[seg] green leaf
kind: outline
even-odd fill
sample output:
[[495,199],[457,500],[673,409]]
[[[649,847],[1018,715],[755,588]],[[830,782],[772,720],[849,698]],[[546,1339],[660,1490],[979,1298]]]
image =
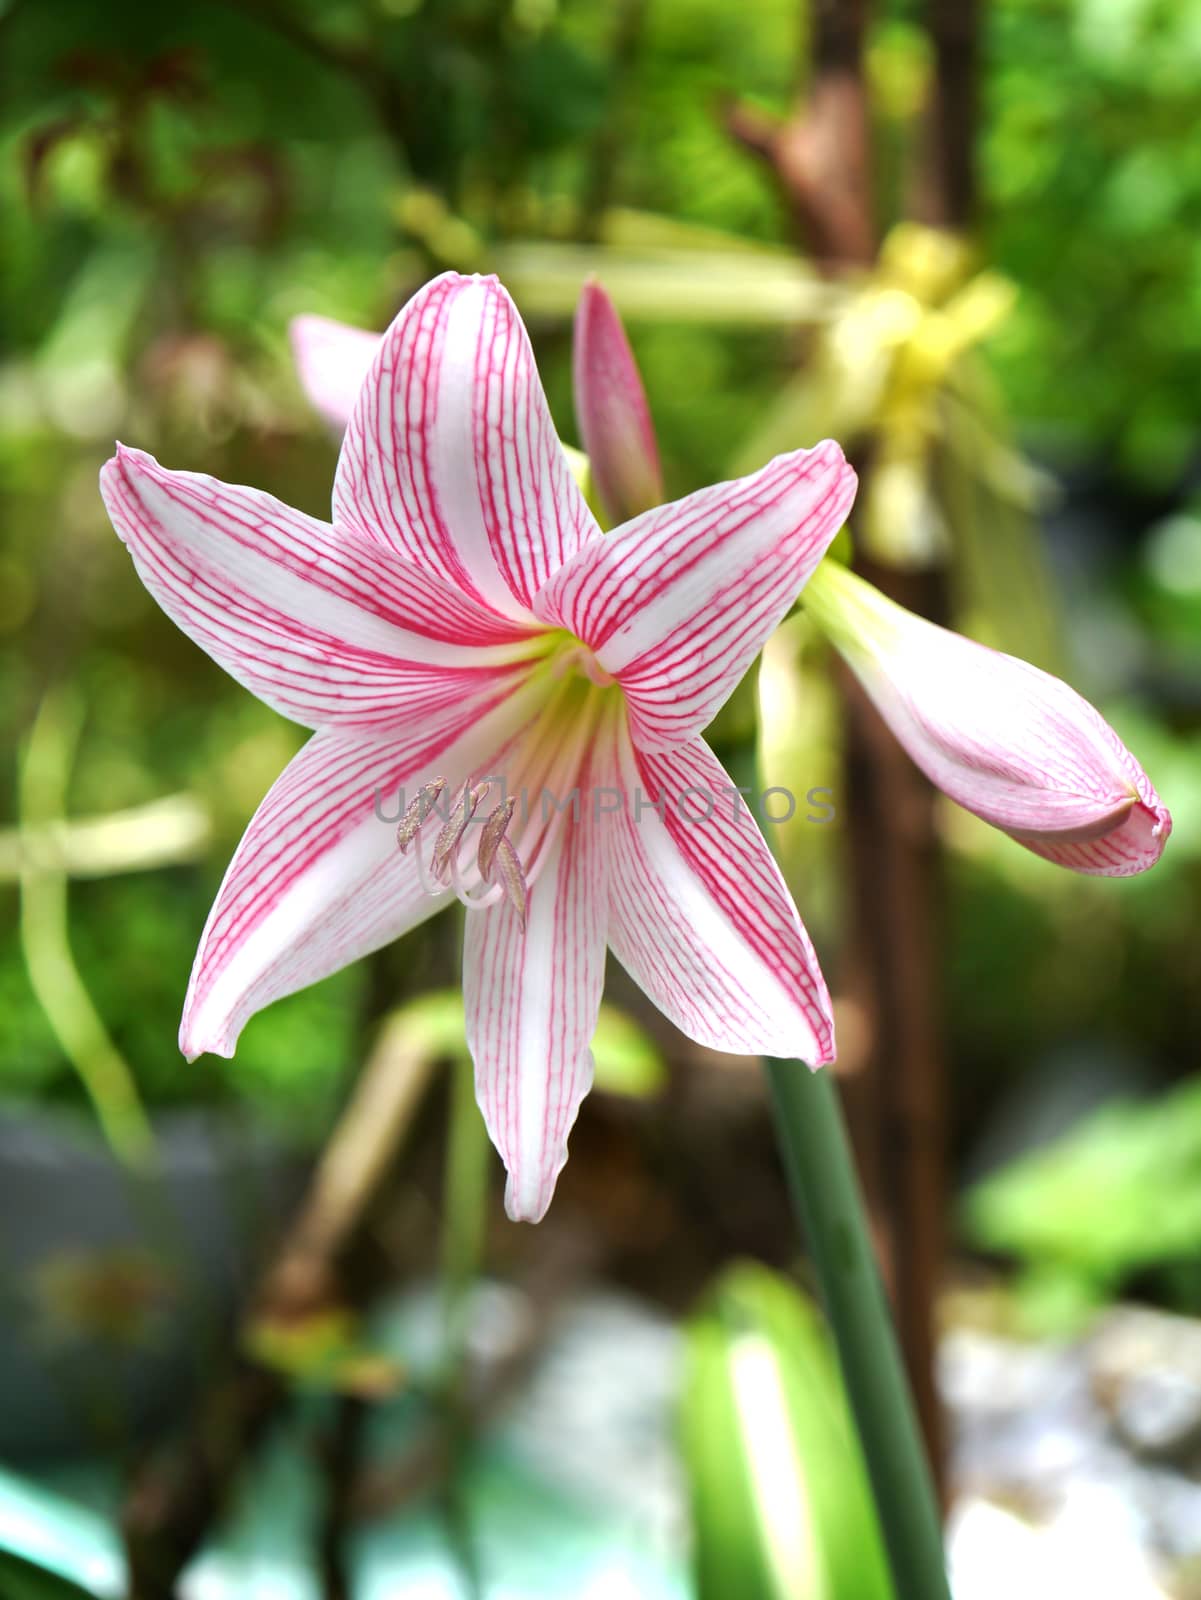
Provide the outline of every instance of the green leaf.
[[595,1065],[595,1088],[638,1098],[648,1098],[662,1091],[666,1083],[666,1068],[658,1049],[637,1023],[605,1003],[601,1008],[592,1046]]
[[0,1554],[0,1590],[7,1600],[95,1600],[93,1593],[45,1569],[11,1555]]
[[101,1515],[31,1481],[0,1469],[0,1592],[9,1600],[79,1596],[117,1596],[125,1593],[124,1560],[119,1534]]
[[763,1268],[750,1264],[733,1267],[723,1276],[688,1329],[689,1355],[682,1411],[682,1437],[694,1508],[696,1573],[700,1600],[847,1600],[889,1600],[891,1589],[859,1448],[849,1418],[835,1358],[815,1310],[793,1285]]

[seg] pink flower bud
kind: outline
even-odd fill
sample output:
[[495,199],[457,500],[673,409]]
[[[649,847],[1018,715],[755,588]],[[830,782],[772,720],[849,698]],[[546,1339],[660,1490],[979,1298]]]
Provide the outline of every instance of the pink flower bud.
[[319,316],[305,314],[292,319],[289,331],[295,362],[302,386],[311,403],[336,433],[341,434],[347,424],[360,390],[382,341],[380,335]]
[[637,366],[616,307],[600,284],[591,279],[582,290],[574,324],[573,369],[575,411],[583,447],[590,459],[593,482],[610,521],[619,524],[663,502],[664,494],[658,450],[648,405]]
[[1060,680],[1023,661],[991,649],[909,613],[844,568],[826,560],[803,593],[806,609],[846,660],[896,737],[930,780],[961,805],[1047,859],[1085,874],[1126,877],[1144,870],[1160,859],[1172,821],[1141,767],[1096,709]]

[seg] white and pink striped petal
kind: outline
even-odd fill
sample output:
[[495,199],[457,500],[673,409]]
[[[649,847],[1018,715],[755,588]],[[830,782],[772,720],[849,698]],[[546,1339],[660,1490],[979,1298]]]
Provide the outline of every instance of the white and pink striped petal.
[[310,984],[399,937],[448,901],[452,893],[432,894],[420,851],[400,852],[395,836],[400,794],[411,800],[422,785],[442,776],[452,788],[493,759],[537,708],[528,689],[481,718],[469,706],[430,720],[423,730],[386,738],[320,730],[285,769],[256,812],[228,868],[202,935],[184,1008],[179,1044],[189,1059],[207,1051],[230,1057],[245,1021],[268,1004]]
[[1144,870],[1158,861],[1171,830],[1171,818],[1140,765],[1096,709],[1065,683],[1026,662],[991,649],[909,613],[844,568],[827,562],[806,591],[806,608],[847,661],[896,737],[933,783],[966,808],[1049,860],[1087,874],[1124,877]]
[[343,445],[334,488],[334,520],[392,547],[504,616],[529,622],[533,598],[553,572],[600,532],[574,480],[551,419],[526,331],[510,298],[495,279],[447,274],[424,286],[402,310],[386,333],[352,414]]
[[348,422],[361,389],[381,344],[381,335],[317,315],[306,314],[294,318],[289,325],[289,335],[295,363],[302,387],[313,406],[336,433],[341,434]]
[[607,846],[610,856],[610,943],[620,962],[657,1005],[688,1037],[717,1050],[799,1058],[815,1068],[835,1059],[831,1003],[817,958],[781,875],[753,817],[719,761],[700,738],[670,753],[642,753],[620,732],[616,751],[626,803],[608,819]]
[[272,707],[305,726],[402,727],[453,707],[472,705],[482,711],[520,682],[541,646],[533,632],[499,618],[434,576],[351,533],[344,534],[254,489],[228,485],[205,475],[168,471],[145,453],[120,447],[101,475],[102,494],[115,528],[126,544],[143,582],[169,616],[221,666]]
[[616,678],[626,695],[634,741],[645,750],[669,750],[692,740],[713,718],[796,597],[845,520],[857,482],[839,447],[829,440],[812,449],[781,456],[750,477],[714,486],[645,514],[589,546],[557,572],[538,596],[534,610],[543,621],[564,627],[590,647],[602,669]]
[[[594,1074],[590,1044],[597,1022],[603,984],[606,947],[606,864],[600,827],[586,798],[577,817],[565,815],[530,894],[525,927],[507,901],[468,918],[464,949],[464,989],[468,1042],[475,1065],[477,1097],[490,1135],[507,1169],[506,1210],[512,1219],[536,1222],[545,1214],[567,1155],[567,1137]],[[590,797],[599,770],[593,758],[582,773],[581,793]]]

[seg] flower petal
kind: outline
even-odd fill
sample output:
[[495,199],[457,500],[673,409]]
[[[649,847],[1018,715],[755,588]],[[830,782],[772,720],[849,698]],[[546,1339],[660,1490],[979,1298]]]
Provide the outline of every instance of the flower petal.
[[536,1222],[544,1215],[567,1155],[567,1137],[594,1074],[590,1043],[597,1021],[604,977],[606,900],[602,838],[588,807],[574,821],[567,815],[530,893],[525,931],[508,900],[468,918],[464,949],[464,987],[468,1041],[475,1064],[477,1097],[491,1138],[507,1168],[506,1209],[512,1219]]
[[779,457],[753,476],[712,487],[641,516],[588,547],[556,574],[537,598],[535,610],[541,620],[567,628],[592,648],[601,666],[620,680],[629,705],[631,733],[641,749],[665,750],[687,743],[712,719],[791,604],[844,521],[854,495],[855,476],[837,445],[828,441],[813,449]]
[[291,320],[289,332],[294,359],[303,389],[316,410],[340,434],[347,424],[361,388],[381,343],[381,335],[316,315],[302,315]]
[[617,309],[600,283],[590,279],[581,290],[573,331],[573,375],[575,410],[582,444],[591,464],[593,480],[604,507],[614,522],[623,522],[661,503],[665,496],[656,437],[639,371]]
[[269,1003],[306,986],[395,939],[446,902],[447,896],[431,897],[423,890],[416,848],[402,856],[395,841],[400,789],[413,799],[420,786],[442,775],[452,790],[476,764],[488,760],[530,714],[534,695],[517,695],[481,721],[470,710],[433,720],[430,726],[401,740],[322,729],[293,759],[260,805],[232,860],[207,921],[193,969],[181,1026],[180,1047],[190,1059],[206,1051],[230,1057],[245,1021]]
[[1049,860],[1087,874],[1127,877],[1158,861],[1171,830],[1171,818],[1140,765],[1096,709],[1064,682],[1019,659],[991,649],[906,611],[847,570],[827,564],[806,593],[806,608],[848,662],[889,727],[917,765],[955,801]]
[[1033,852],[1056,864],[1087,875],[1122,877],[1135,875],[1155,864],[1162,854],[1172,826],[1171,813],[1156,799],[1142,799],[1129,807],[1127,816],[1101,837],[1089,840],[1065,840],[1033,839],[1013,835]]
[[396,726],[467,701],[482,710],[515,683],[538,644],[531,634],[453,591],[443,580],[351,533],[344,534],[254,489],[228,485],[206,475],[168,471],[145,453],[120,447],[101,473],[101,488],[113,525],[126,544],[144,584],[171,618],[226,670],[272,707],[305,726]]
[[700,738],[670,753],[648,754],[634,748],[624,731],[617,746],[626,804],[609,819],[608,847],[611,853],[609,942],[621,963],[658,1006],[690,1038],[719,1050],[802,1059],[815,1068],[834,1059],[834,1033],[829,997],[817,958],[778,868],[752,816],[720,763]]
[[349,422],[334,487],[334,519],[388,544],[506,616],[528,621],[530,601],[549,575],[600,532],[572,476],[552,422],[526,331],[510,298],[495,279],[447,274],[426,285],[402,310],[387,331]]

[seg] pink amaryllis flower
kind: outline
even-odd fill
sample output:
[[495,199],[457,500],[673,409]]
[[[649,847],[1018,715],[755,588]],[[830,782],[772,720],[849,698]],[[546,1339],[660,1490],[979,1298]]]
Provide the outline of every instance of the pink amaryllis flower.
[[1086,874],[1129,877],[1159,860],[1171,829],[1171,818],[1138,762],[1096,710],[1064,682],[1019,659],[998,652],[909,613],[843,567],[826,561],[805,593],[805,607],[850,666],[899,741],[930,780],[960,804],[1052,862]]
[[[567,466],[517,310],[496,280],[445,275],[421,289],[384,335],[356,398],[337,466],[331,522],[320,522],[256,490],[162,467],[145,453],[121,448],[101,472],[104,501],[143,581],[171,617],[218,662],[267,703],[316,732],[264,799],[232,861],[201,939],[180,1029],[184,1054],[232,1054],[240,1029],[254,1012],[399,936],[456,897],[468,906],[463,960],[467,1024],[481,1110],[509,1173],[506,1204],[513,1218],[541,1218],[565,1158],[567,1135],[588,1085],[606,946],[684,1033],[716,1049],[831,1061],[833,1037],[828,993],[800,918],[751,815],[700,735],[820,560],[853,501],[855,477],[834,443],[779,457],[755,474],[658,507],[603,536]],[[400,823],[380,821],[378,798],[405,797]]]

